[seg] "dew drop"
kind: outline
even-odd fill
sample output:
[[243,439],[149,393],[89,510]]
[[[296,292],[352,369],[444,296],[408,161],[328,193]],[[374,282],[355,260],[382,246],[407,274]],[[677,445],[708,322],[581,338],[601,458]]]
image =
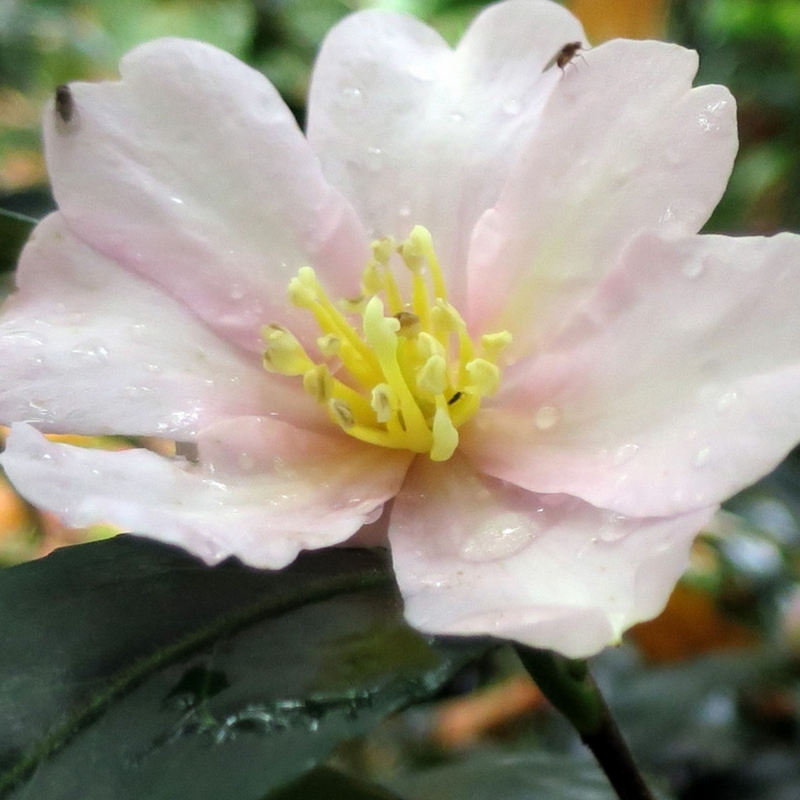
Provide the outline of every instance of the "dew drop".
[[55,419],[55,416],[48,406],[42,401],[32,400],[27,403],[29,408],[35,417],[29,419],[28,421],[46,422]]
[[412,63],[408,65],[408,73],[414,78],[420,81],[427,82],[433,81],[435,77],[435,74],[428,64]]
[[693,462],[696,467],[701,467],[705,466],[709,462],[711,455],[711,451],[709,447],[704,447],[699,449],[696,453],[694,457]]
[[179,197],[175,196],[171,196],[170,198],[171,202],[177,205],[184,205],[184,201]]
[[534,417],[534,423],[537,429],[543,431],[551,429],[559,422],[561,415],[559,409],[553,406],[542,406],[537,411]]
[[256,465],[256,461],[252,454],[243,451],[238,458],[238,464],[241,471],[246,473],[253,471]]
[[380,148],[374,147],[369,147],[367,150],[365,160],[365,164],[368,169],[373,172],[377,172],[381,170],[383,166],[383,152]]
[[353,87],[345,87],[341,92],[341,104],[348,108],[354,108],[360,105],[362,100],[362,94],[359,88]]
[[523,106],[521,101],[517,99],[506,102],[502,107],[503,113],[509,116],[515,116],[519,114],[522,110]]
[[739,400],[739,393],[735,390],[730,390],[721,395],[716,402],[716,408],[718,412],[725,412],[731,409]]
[[692,279],[699,277],[704,270],[704,266],[703,260],[697,259],[695,260],[689,261],[682,266],[681,269],[682,274],[686,277]]
[[455,122],[461,122],[465,119],[463,113],[457,112],[450,112],[450,119]]
[[679,165],[683,163],[684,159],[683,155],[679,149],[673,148],[669,148],[666,152],[666,157],[667,163],[674,167]]
[[129,385],[130,386],[125,387],[125,394],[129,396],[129,397],[138,398],[146,397],[155,393],[155,390],[149,387]]
[[398,211],[400,217],[407,218],[411,215],[411,208],[409,204],[405,204],[400,207],[399,212]]
[[674,219],[675,219],[676,215],[674,208],[672,206],[668,206],[662,214],[659,219],[659,223],[665,223],[669,222]]
[[620,541],[626,537],[628,532],[623,524],[628,518],[624,515],[614,512],[609,512],[606,516],[598,532],[600,541],[610,543]]
[[636,455],[640,449],[638,445],[632,443],[628,443],[621,446],[615,451],[612,462],[614,466],[621,466],[631,461]]
[[707,106],[700,114],[698,118],[699,125],[703,131],[717,131],[721,129],[721,120],[723,116],[723,111],[727,105],[726,101],[721,100]]
[[74,346],[71,350],[71,354],[78,357],[81,361],[93,363],[107,363],[109,359],[109,351],[99,339],[89,339]]
[[460,550],[461,557],[470,562],[483,562],[506,558],[525,548],[536,536],[540,529],[540,525],[527,516],[511,512],[499,514],[486,520],[482,526],[463,541]]

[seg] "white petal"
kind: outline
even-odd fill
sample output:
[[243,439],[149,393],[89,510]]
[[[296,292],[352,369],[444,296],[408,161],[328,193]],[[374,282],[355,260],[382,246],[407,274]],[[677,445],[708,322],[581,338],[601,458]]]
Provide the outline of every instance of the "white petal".
[[697,68],[697,54],[678,46],[657,42],[616,40],[596,47],[569,65],[543,112],[542,123],[513,172],[495,209],[488,211],[476,228],[469,264],[470,321],[478,327],[508,328],[514,335],[513,349],[517,354],[531,353],[542,337],[557,328],[613,267],[623,247],[642,230],[655,230],[667,236],[695,234],[707,219],[725,189],[737,147],[735,102],[725,87],[716,86],[690,87]]
[[411,17],[379,11],[368,11],[349,16],[328,34],[316,64],[310,92],[308,136],[320,156],[326,176],[356,204],[372,235],[404,237],[415,223],[430,228],[443,266],[462,284],[470,231],[481,213],[495,202],[509,170],[540,118],[542,107],[561,76],[557,69],[542,75],[544,66],[565,42],[584,38],[579,22],[562,7],[550,2],[514,0],[490,6],[479,14],[454,53],[436,32]]
[[311,549],[339,543],[373,520],[399,487],[408,458],[403,454],[365,446],[346,436],[326,437],[268,419],[251,418],[229,421],[204,432],[200,445],[201,463],[196,465],[179,460],[169,460],[145,450],[110,452],[51,443],[29,425],[14,425],[0,462],[16,489],[34,505],[54,512],[69,525],[82,526],[102,521],[173,544],[180,545],[212,564],[232,554],[257,567],[280,568],[291,562],[301,549]]
[[405,615],[413,626],[436,634],[489,635],[512,639],[534,647],[552,649],[570,657],[586,657],[619,640],[620,634],[634,623],[658,615],[687,563],[691,540],[713,513],[710,508],[685,516],[663,519],[628,519],[564,495],[536,495],[476,473],[466,460],[457,456],[443,465],[417,458],[391,512],[390,535],[395,572],[405,603]]
[[311,318],[288,305],[286,284],[302,265],[311,264],[322,272],[337,295],[353,296],[368,252],[362,229],[348,203],[325,182],[315,157],[280,96],[262,75],[220,50],[198,42],[164,38],[141,46],[129,53],[120,64],[122,82],[70,85],[74,106],[73,118],[65,124],[50,105],[44,114],[45,148],[55,198],[75,234],[120,264],[168,290],[216,330],[245,348],[260,350],[259,327],[275,320],[299,330]]
[[772,238],[694,237],[679,241],[665,241],[643,235],[626,254],[624,261],[560,335],[535,357],[510,369],[493,408],[482,410],[474,425],[463,430],[462,444],[483,470],[533,491],[571,493],[599,506],[641,516],[669,515],[719,503],[774,468],[800,439],[800,314],[796,311],[800,287],[800,236],[783,234]]
[[26,420],[51,431],[93,434],[159,435],[188,441],[201,428],[229,416],[273,413],[297,421],[321,420],[316,404],[296,386],[285,384],[264,371],[257,358],[220,339],[176,301],[83,244],[70,233],[60,215],[54,213],[36,228],[22,255],[17,274],[18,291],[8,299],[0,314],[0,360],[3,365],[3,380],[0,389],[0,421],[4,423]]

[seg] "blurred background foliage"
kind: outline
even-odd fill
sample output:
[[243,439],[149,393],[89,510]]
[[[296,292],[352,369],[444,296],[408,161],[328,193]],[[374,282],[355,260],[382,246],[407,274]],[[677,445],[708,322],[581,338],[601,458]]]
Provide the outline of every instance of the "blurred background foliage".
[[[52,203],[42,188],[47,182],[38,133],[40,107],[56,85],[70,80],[114,78],[119,57],[137,43],[165,34],[201,38],[232,52],[266,74],[274,82],[302,122],[309,71],[320,40],[335,21],[356,8],[371,6],[406,11],[424,18],[454,43],[483,4],[464,0],[157,0],[119,4],[116,0],[4,0],[0,5],[0,207],[39,217]],[[728,191],[708,229],[744,233],[768,233],[781,229],[800,230],[800,1],[791,0],[573,0],[565,3],[582,19],[593,44],[617,36],[667,39],[696,49],[702,54],[698,83],[720,82],[730,87],[739,104],[741,149]]]
[[[359,7],[376,6],[406,11],[426,19],[454,43],[482,4],[463,0],[377,0],[370,2],[335,0],[144,0],[123,4],[110,0],[4,0],[0,7],[0,206],[38,217],[51,203],[40,187],[47,183],[38,134],[39,110],[55,85],[71,80],[114,77],[119,56],[138,43],[160,35],[178,35],[206,40],[234,53],[266,74],[274,82],[302,122],[310,66],[323,35],[338,18]],[[800,230],[800,2],[793,0],[575,0],[568,4],[583,21],[592,43],[616,36],[664,38],[697,49],[702,56],[698,83],[720,82],[730,87],[739,104],[741,150],[728,192],[710,224],[710,229],[744,233],[768,233],[780,229]]]
[[[796,588],[800,561],[800,456],[796,452],[772,475],[732,501],[695,548],[691,567],[661,618],[632,630],[625,648],[600,658],[597,671],[638,757],[665,788],[665,797],[779,800],[800,797],[800,594]],[[276,85],[302,123],[310,66],[323,35],[338,18],[360,7],[375,6],[410,12],[427,20],[453,43],[483,4],[461,0],[139,0],[0,0],[0,209],[36,219],[52,208],[39,135],[39,110],[59,82],[114,78],[119,57],[137,43],[162,35],[192,36],[221,46],[264,72]],[[592,44],[617,36],[666,39],[700,51],[699,83],[724,83],[738,102],[741,148],[727,192],[706,229],[713,232],[767,234],[780,230],[800,231],[800,0],[576,0],[566,3],[582,19]],[[511,787],[503,797],[529,797],[525,774],[553,775],[553,786],[563,785],[563,775],[575,773],[576,742],[512,659],[501,654],[453,687],[454,698],[429,709],[411,711],[336,756],[334,767],[376,776],[408,797],[495,797],[498,782]],[[0,564],[15,563],[48,553],[53,547],[113,535],[113,530],[65,531],[54,519],[26,505],[7,484],[0,483]],[[24,219],[6,216],[0,227],[0,260],[8,270],[27,230]],[[91,440],[91,446],[170,448],[169,443]],[[556,761],[537,763],[536,747],[571,758],[562,769]],[[558,794],[536,783],[537,797],[605,797],[602,787],[594,794]],[[422,766],[428,767],[428,784],[418,778]],[[477,774],[490,776],[481,790]]]

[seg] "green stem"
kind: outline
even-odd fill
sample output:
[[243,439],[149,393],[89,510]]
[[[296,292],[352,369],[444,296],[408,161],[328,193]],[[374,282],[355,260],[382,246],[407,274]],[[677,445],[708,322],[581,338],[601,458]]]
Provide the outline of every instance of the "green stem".
[[653,796],[646,785],[620,732],[596,684],[591,676],[586,662],[571,660],[550,651],[537,650],[517,645],[517,651],[522,662],[542,692],[555,707],[564,714],[576,729],[585,745],[590,749],[620,800],[653,800]]

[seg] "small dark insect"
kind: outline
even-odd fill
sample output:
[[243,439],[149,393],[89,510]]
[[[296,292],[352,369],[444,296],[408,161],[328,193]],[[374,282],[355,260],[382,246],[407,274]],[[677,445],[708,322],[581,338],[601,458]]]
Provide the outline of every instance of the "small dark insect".
[[461,397],[463,393],[461,391],[457,391],[448,401],[448,405],[452,405],[458,401]]
[[72,120],[75,110],[74,98],[68,85],[63,84],[57,86],[55,90],[55,109],[58,116],[64,123],[68,123]]
[[559,50],[547,64],[543,71],[545,71],[553,66],[557,66],[563,73],[567,65],[578,55],[583,48],[583,43],[579,41],[567,43]]

